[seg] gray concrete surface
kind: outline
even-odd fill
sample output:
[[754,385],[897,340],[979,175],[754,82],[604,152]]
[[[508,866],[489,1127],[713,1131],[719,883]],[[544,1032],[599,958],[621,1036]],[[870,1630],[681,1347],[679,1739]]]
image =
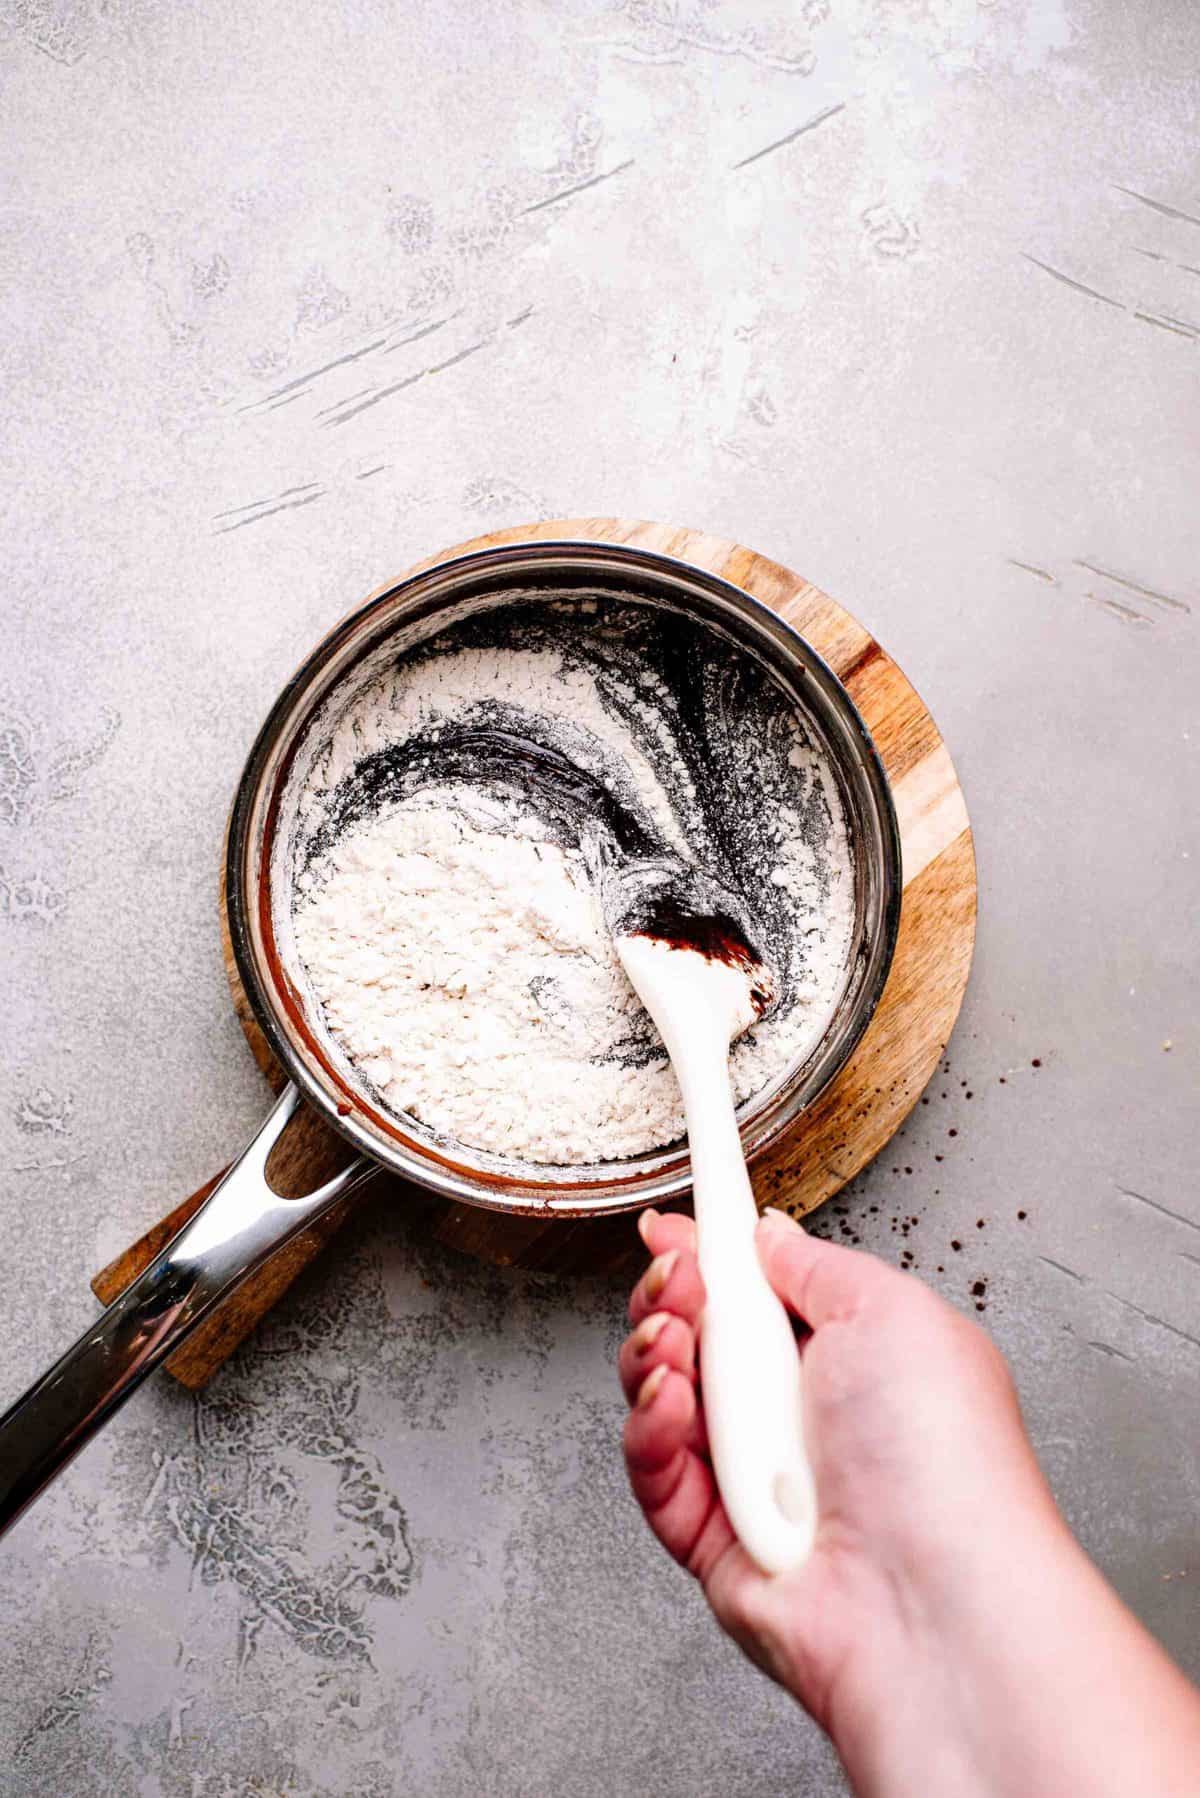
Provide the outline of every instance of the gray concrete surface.
[[[847,1195],[863,1239],[895,1259],[891,1212],[917,1213],[920,1270],[966,1307],[970,1280],[988,1278],[986,1324],[1013,1360],[1035,1439],[1073,1526],[1125,1595],[1192,1672],[1199,1672],[1196,1411],[1200,1390],[1200,1202],[1197,1198],[1197,377],[1200,340],[1199,14],[1189,0],[1142,8],[1114,0],[534,0],[486,5],[0,0],[4,620],[0,752],[0,930],[5,1038],[0,1084],[5,1395],[13,1394],[90,1319],[89,1272],[228,1155],[262,1113],[265,1094],[231,1015],[218,957],[214,891],[222,816],[259,717],[299,655],[345,607],[416,557],[499,522],[599,510],[699,523],[786,560],[858,610],[912,674],[952,743],[976,824],[983,903],[975,974],[948,1063],[900,1141]],[[200,1401],[156,1379],[4,1546],[3,1793],[231,1798],[254,1794],[823,1794],[841,1787],[818,1733],[715,1635],[695,1594],[652,1550],[621,1484],[613,1374],[623,1296],[607,1287],[504,1275],[414,1247],[402,1218],[371,1216]]]

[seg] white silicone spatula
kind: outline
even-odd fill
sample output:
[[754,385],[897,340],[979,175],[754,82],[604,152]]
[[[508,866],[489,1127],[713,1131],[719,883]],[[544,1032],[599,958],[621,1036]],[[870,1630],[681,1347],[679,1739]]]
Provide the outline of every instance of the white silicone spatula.
[[799,1354],[788,1315],[764,1276],[755,1245],[757,1214],[737,1128],[728,1070],[728,1045],[761,1015],[771,996],[771,976],[731,917],[696,914],[671,903],[666,912],[645,906],[614,928],[615,946],[628,977],[664,1041],[682,1090],[689,1137],[699,1261],[708,1296],[699,1334],[706,1425],[717,1483],[734,1531],[751,1557],[770,1575],[799,1567],[811,1550],[816,1524],[815,1494],[804,1442]]

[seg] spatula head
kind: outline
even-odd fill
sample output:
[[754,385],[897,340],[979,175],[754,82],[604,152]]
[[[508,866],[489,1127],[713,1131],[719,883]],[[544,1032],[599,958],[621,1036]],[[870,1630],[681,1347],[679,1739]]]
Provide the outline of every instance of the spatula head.
[[662,1013],[668,1006],[674,1013],[691,1001],[683,994],[686,986],[710,1015],[719,1018],[729,1042],[760,1019],[775,1001],[777,986],[774,974],[753,942],[742,900],[705,871],[676,861],[611,865],[604,871],[604,904],[617,951],[628,976],[670,1047]]

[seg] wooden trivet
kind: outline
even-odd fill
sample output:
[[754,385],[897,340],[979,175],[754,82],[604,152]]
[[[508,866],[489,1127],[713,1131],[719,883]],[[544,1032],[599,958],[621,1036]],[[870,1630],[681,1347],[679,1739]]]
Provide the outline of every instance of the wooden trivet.
[[[967,810],[949,754],[927,709],[900,669],[853,616],[805,580],[745,547],[700,532],[651,523],[600,518],[552,521],[490,533],[422,563],[528,539],[575,539],[632,544],[689,561],[734,583],[776,610],[820,652],[848,688],[874,739],[891,784],[903,845],[903,903],[893,967],[877,1012],[852,1058],[792,1132],[757,1161],[752,1172],[757,1198],[801,1216],[831,1197],[877,1153],[905,1119],[939,1062],[961,1004],[971,963],[976,915],[975,865]],[[447,1202],[381,1171],[369,1190],[385,1202],[403,1204],[430,1237],[495,1264],[558,1272],[625,1273],[641,1254],[631,1215],[587,1221],[518,1217]],[[358,1197],[346,1201],[278,1253],[218,1309],[166,1364],[187,1387],[201,1388],[344,1223]],[[302,1107],[268,1162],[268,1177],[281,1194],[302,1196],[351,1159],[354,1151],[314,1114]],[[195,1211],[216,1182],[214,1177],[96,1276],[91,1287],[109,1304]],[[225,961],[237,1014],[258,1064],[277,1090],[284,1082],[241,988],[225,928]]]

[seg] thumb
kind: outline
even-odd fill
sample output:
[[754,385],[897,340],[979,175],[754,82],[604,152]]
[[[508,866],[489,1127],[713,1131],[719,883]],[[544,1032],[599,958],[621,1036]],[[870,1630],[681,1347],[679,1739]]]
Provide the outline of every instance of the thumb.
[[901,1277],[874,1256],[808,1235],[795,1220],[780,1210],[768,1209],[759,1220],[757,1239],[759,1258],[770,1285],[788,1308],[815,1330],[827,1323],[854,1315]]

